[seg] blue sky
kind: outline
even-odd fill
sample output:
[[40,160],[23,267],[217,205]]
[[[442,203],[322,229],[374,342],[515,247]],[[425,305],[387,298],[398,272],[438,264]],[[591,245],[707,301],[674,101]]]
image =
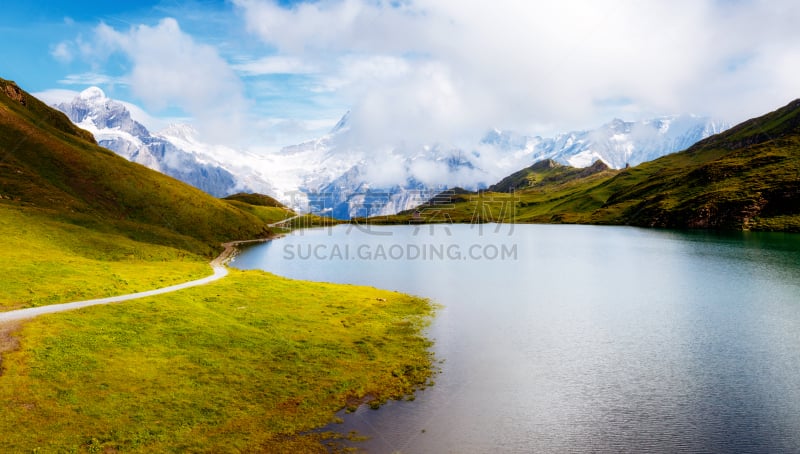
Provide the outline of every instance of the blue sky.
[[800,4],[793,0],[679,0],[654,2],[575,0],[564,2],[509,0],[466,2],[458,0],[321,0],[314,2],[276,2],[269,0],[190,1],[174,0],[130,2],[86,1],[8,2],[0,19],[0,77],[15,80],[30,92],[54,94],[98,85],[110,96],[141,106],[161,123],[175,119],[190,121],[211,141],[271,150],[321,135],[350,109],[359,146],[408,145],[437,142],[458,144],[473,142],[492,126],[539,135],[597,126],[615,117],[633,120],[662,114],[697,113],[735,122],[772,110],[800,96]]

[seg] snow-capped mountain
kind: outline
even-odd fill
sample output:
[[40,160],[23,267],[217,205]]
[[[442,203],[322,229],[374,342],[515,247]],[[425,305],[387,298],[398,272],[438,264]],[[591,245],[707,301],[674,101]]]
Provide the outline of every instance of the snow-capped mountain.
[[633,166],[675,152],[680,151],[709,136],[723,131],[729,128],[729,124],[714,121],[710,118],[691,115],[675,115],[637,122],[628,122],[616,119],[594,130],[576,131],[558,135],[554,138],[531,137],[506,131],[494,130],[487,134],[481,142],[510,151],[525,151],[532,159],[531,163],[547,159],[575,167],[587,167],[597,160],[602,160],[610,167],[618,169],[629,165]]
[[387,215],[415,207],[449,186],[487,187],[492,181],[492,174],[475,167],[471,161],[463,158],[461,149],[435,146],[412,149],[404,147],[392,147],[364,148],[350,135],[349,115],[345,115],[328,134],[316,140],[283,148],[279,153],[265,158],[273,172],[269,178],[278,188],[294,185],[302,199],[302,204],[310,211],[330,214],[341,219],[359,216]]
[[310,210],[330,212],[337,218],[392,214],[418,205],[445,188],[457,186],[472,190],[485,188],[511,173],[548,158],[575,167],[587,167],[599,159],[614,168],[636,165],[685,148],[704,138],[727,129],[729,125],[703,117],[684,115],[664,117],[638,122],[627,122],[617,119],[594,130],[575,131],[548,138],[522,135],[507,131],[493,130],[486,134],[479,144],[469,148],[449,147],[440,144],[414,149],[395,147],[365,150],[350,136],[349,115],[345,115],[329,134],[317,140],[285,148],[278,155],[293,160],[304,167],[285,171],[282,175],[295,175],[298,189],[307,196]]
[[358,216],[388,215],[417,206],[447,188],[460,187],[472,190],[485,188],[514,172],[546,159],[577,167],[587,167],[599,159],[614,169],[634,165],[686,148],[704,138],[727,129],[729,125],[713,121],[709,118],[686,115],[672,116],[637,122],[628,122],[616,119],[596,129],[570,132],[547,138],[499,130],[491,130],[477,143],[471,146],[436,144],[418,147],[391,145],[380,147],[364,147],[352,128],[349,112],[323,137],[274,152],[258,154],[226,147],[208,145],[197,139],[198,133],[188,125],[173,125],[154,134],[134,119],[122,103],[109,99],[99,88],[89,88],[70,101],[55,105],[80,126],[92,132],[100,144],[131,160],[172,176],[219,197],[244,190],[269,194],[296,210],[329,214],[342,219]]
[[[173,125],[158,133],[152,133],[144,126],[132,118],[128,109],[120,102],[107,98],[104,92],[95,86],[85,90],[69,102],[58,103],[54,106],[63,112],[77,125],[93,134],[99,145],[109,149],[131,161],[136,162],[196,187],[212,195],[220,197],[243,191],[268,189],[268,184],[255,176],[249,180],[229,169],[242,159],[238,156],[220,156],[220,150],[209,151],[207,146],[194,139],[196,133],[189,125]],[[229,165],[224,158],[230,158]]]

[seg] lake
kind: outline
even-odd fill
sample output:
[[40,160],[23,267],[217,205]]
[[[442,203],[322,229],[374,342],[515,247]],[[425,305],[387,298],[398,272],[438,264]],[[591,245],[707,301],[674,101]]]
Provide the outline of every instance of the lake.
[[375,453],[596,452],[800,452],[800,235],[773,233],[707,233],[596,226],[491,224],[381,227],[350,226],[300,231],[241,252],[232,265],[244,269],[263,269],[289,278],[370,285],[428,297],[442,306],[428,331],[441,371],[434,386],[419,392],[413,402],[391,402],[377,411],[363,407],[332,428],[344,432],[355,430],[371,439],[356,446]]

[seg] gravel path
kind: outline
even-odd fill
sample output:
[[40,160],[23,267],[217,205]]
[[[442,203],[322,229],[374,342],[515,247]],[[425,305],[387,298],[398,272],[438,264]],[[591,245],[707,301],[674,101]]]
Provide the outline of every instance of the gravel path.
[[213,269],[213,274],[204,278],[153,290],[123,295],[89,300],[66,303],[0,312],[0,323],[29,319],[44,314],[67,311],[97,305],[115,303],[135,299],[158,295],[197,286],[202,285],[221,279],[227,275],[228,271],[225,265],[235,255],[237,245],[267,241],[273,238],[265,238],[253,240],[237,241],[222,244],[225,248],[223,252],[210,263]]
[[0,312],[0,323],[28,319],[33,318],[39,315],[67,311],[97,305],[114,303],[157,295],[205,284],[218,280],[227,275],[228,271],[226,266],[213,266],[214,273],[210,276],[200,279],[171,286],[153,290],[130,294],[104,298],[36,307],[16,310],[5,312]]

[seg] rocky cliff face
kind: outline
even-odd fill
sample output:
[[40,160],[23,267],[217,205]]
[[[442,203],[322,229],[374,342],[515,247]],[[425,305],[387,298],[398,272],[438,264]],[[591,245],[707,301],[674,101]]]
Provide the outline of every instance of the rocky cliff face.
[[23,91],[13,82],[8,82],[10,83],[3,84],[3,92],[12,100],[24,106],[26,105],[26,99]]

